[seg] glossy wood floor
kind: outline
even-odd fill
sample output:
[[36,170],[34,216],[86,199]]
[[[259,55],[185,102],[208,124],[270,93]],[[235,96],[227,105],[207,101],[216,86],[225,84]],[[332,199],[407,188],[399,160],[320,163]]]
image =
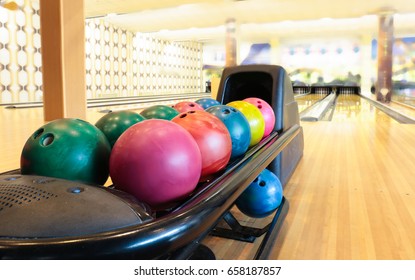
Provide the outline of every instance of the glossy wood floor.
[[298,108],[300,113],[311,106],[318,101],[324,98],[328,94],[309,94],[305,95],[300,95],[295,98],[298,105]]
[[[415,259],[415,125],[400,124],[359,97],[352,95],[339,96],[338,105],[331,122],[302,122],[305,140],[304,155],[283,193],[291,206],[271,254],[271,259],[297,260],[310,259],[324,260],[339,259],[354,259],[358,260],[375,259]],[[10,110],[0,106],[0,126],[1,130],[0,151],[2,158],[0,162],[0,172],[18,168],[21,150],[26,140],[43,122],[42,108]],[[255,243],[246,243],[215,237],[208,237],[204,242],[214,251],[218,259],[252,259],[261,239],[260,237]],[[242,224],[259,227],[265,225],[271,218],[252,220],[232,208],[232,211]],[[102,114],[94,110],[89,110],[87,120],[94,123]]]
[[399,124],[354,95],[344,97],[351,104],[348,110],[335,112],[333,122],[303,123],[305,134],[305,145],[304,156],[288,185],[285,194],[291,205],[288,215],[272,257],[280,259],[415,259],[415,186],[414,182],[415,158],[415,126]]
[[[284,191],[284,195],[290,204],[290,208],[270,257],[274,259],[293,260],[336,260],[415,259],[415,174],[415,125],[400,124],[359,97],[352,95],[340,95],[332,122],[302,122],[305,140],[304,155]],[[212,237],[206,241],[221,259],[248,259],[253,257],[260,240],[252,245]],[[254,221],[242,216],[241,221],[251,225]],[[260,221],[255,221],[254,225],[260,225]],[[261,222],[266,223],[269,217]]]

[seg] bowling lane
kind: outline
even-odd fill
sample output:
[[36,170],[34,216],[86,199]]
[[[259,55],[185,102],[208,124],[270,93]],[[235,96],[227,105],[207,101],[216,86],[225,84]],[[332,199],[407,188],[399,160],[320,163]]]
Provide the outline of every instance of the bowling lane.
[[20,168],[20,157],[22,149],[28,137],[42,125],[44,124],[42,108],[34,108],[18,110],[11,110],[7,109],[3,106],[0,106],[0,126],[2,133],[1,132],[0,149],[0,154],[3,158],[0,162],[0,173],[15,169]]
[[337,122],[351,121],[362,122],[375,122],[394,123],[398,123],[397,121],[390,117],[385,113],[374,106],[369,102],[363,98],[358,95],[352,94],[340,94],[337,98],[337,102],[333,116],[332,121]]
[[415,120],[415,107],[411,105],[404,103],[397,102],[392,100],[393,101],[387,104],[383,104],[385,105],[389,108],[412,119]]
[[306,94],[308,95],[304,95],[296,96],[295,99],[297,102],[299,110],[300,113],[320,100],[327,96],[327,94]]
[[394,92],[392,96],[392,100],[401,103],[403,103],[410,106],[415,107],[415,89],[411,88],[405,88],[407,89],[398,90],[394,90]]

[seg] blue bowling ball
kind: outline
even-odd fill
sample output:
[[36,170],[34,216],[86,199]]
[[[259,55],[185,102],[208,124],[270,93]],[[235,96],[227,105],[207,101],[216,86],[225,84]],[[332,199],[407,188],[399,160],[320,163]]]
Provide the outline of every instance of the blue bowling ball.
[[217,105],[220,105],[220,102],[212,98],[202,98],[195,101],[195,102],[205,109],[205,110],[210,107]]
[[272,213],[280,206],[283,196],[283,190],[281,182],[275,174],[267,169],[264,169],[258,176],[237,199],[235,203],[238,209],[247,216],[254,218],[263,218],[270,215]]
[[232,149],[231,158],[235,158],[244,154],[248,150],[251,138],[251,133],[249,123],[245,116],[238,109],[225,105],[218,105],[207,108],[206,111],[214,115],[220,119],[224,123],[228,130],[230,134],[232,142]]

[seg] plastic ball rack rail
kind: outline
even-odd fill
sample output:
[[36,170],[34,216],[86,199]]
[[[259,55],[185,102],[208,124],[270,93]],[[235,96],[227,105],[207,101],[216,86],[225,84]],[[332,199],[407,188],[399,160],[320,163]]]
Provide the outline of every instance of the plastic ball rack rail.
[[[222,104],[251,97],[258,97],[269,103],[274,109],[276,120],[275,127],[272,133],[250,149],[243,155],[231,161],[226,168],[209,181],[200,184],[189,198],[172,208],[156,215],[150,214],[147,208],[127,194],[110,187],[86,185],[75,182],[48,177],[21,175],[19,169],[0,174],[0,253],[0,259],[188,259],[203,258],[207,255],[200,256],[201,242],[209,234],[242,240],[252,240],[255,236],[265,234],[254,259],[267,259],[289,207],[285,197],[269,223],[265,228],[254,231],[239,225],[233,218],[229,211],[239,196],[260,173],[263,169],[267,168],[278,176],[284,188],[295,169],[303,154],[303,132],[299,122],[298,108],[294,98],[292,85],[285,70],[281,66],[265,65],[250,65],[225,68],[220,84],[217,99]],[[231,224],[231,230],[221,230],[217,225],[222,219]]]

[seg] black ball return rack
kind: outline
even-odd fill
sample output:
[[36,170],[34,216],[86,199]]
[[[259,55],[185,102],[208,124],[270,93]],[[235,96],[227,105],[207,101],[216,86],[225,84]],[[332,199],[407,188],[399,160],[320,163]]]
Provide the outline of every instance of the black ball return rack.
[[[215,259],[215,253],[201,243],[209,234],[253,243],[257,237],[264,235],[254,259],[267,259],[289,209],[289,202],[284,196],[281,204],[274,214],[271,221],[263,228],[254,228],[241,225],[230,211],[238,197],[265,168],[276,173],[284,188],[303,154],[303,132],[299,122],[298,106],[294,99],[292,84],[286,72],[282,67],[274,65],[248,65],[225,68],[220,83],[217,100],[223,104],[251,97],[257,97],[266,101],[273,107],[276,118],[275,129],[270,135],[248,150],[246,154],[230,162],[226,168],[206,182],[199,184],[192,195],[169,210],[146,215],[146,208],[126,194],[116,190],[116,186],[105,187],[77,184],[74,188],[69,181],[47,177],[33,180],[15,170],[0,174],[0,205],[8,203],[1,200],[9,195],[5,190],[14,184],[26,188],[34,187],[41,190],[48,187],[48,181],[55,181],[64,191],[61,196],[55,195],[46,203],[31,203],[32,212],[27,212],[28,206],[23,203],[0,211],[0,223],[8,222],[12,211],[15,218],[7,230],[0,229],[0,259],[188,259]],[[86,224],[82,214],[73,215],[69,212],[58,211],[64,204],[71,209],[71,202],[79,203],[79,199],[62,202],[58,199],[65,197],[67,190],[91,190],[105,196],[110,206],[112,202],[129,205],[131,210],[139,219],[127,221],[123,224],[108,225],[111,221],[103,219],[91,219],[90,227],[69,233],[49,231],[48,226],[36,236],[29,226],[21,226],[31,219],[47,225],[51,216],[67,213],[64,219],[55,218],[56,223],[66,223],[67,229],[75,229]],[[231,228],[226,230],[218,225],[220,221],[225,221]],[[87,207],[95,207],[90,203],[80,210],[92,213]],[[84,199],[89,199],[87,191],[83,191]],[[53,228],[59,228],[59,224],[54,224]],[[38,223],[33,223],[38,231]]]

